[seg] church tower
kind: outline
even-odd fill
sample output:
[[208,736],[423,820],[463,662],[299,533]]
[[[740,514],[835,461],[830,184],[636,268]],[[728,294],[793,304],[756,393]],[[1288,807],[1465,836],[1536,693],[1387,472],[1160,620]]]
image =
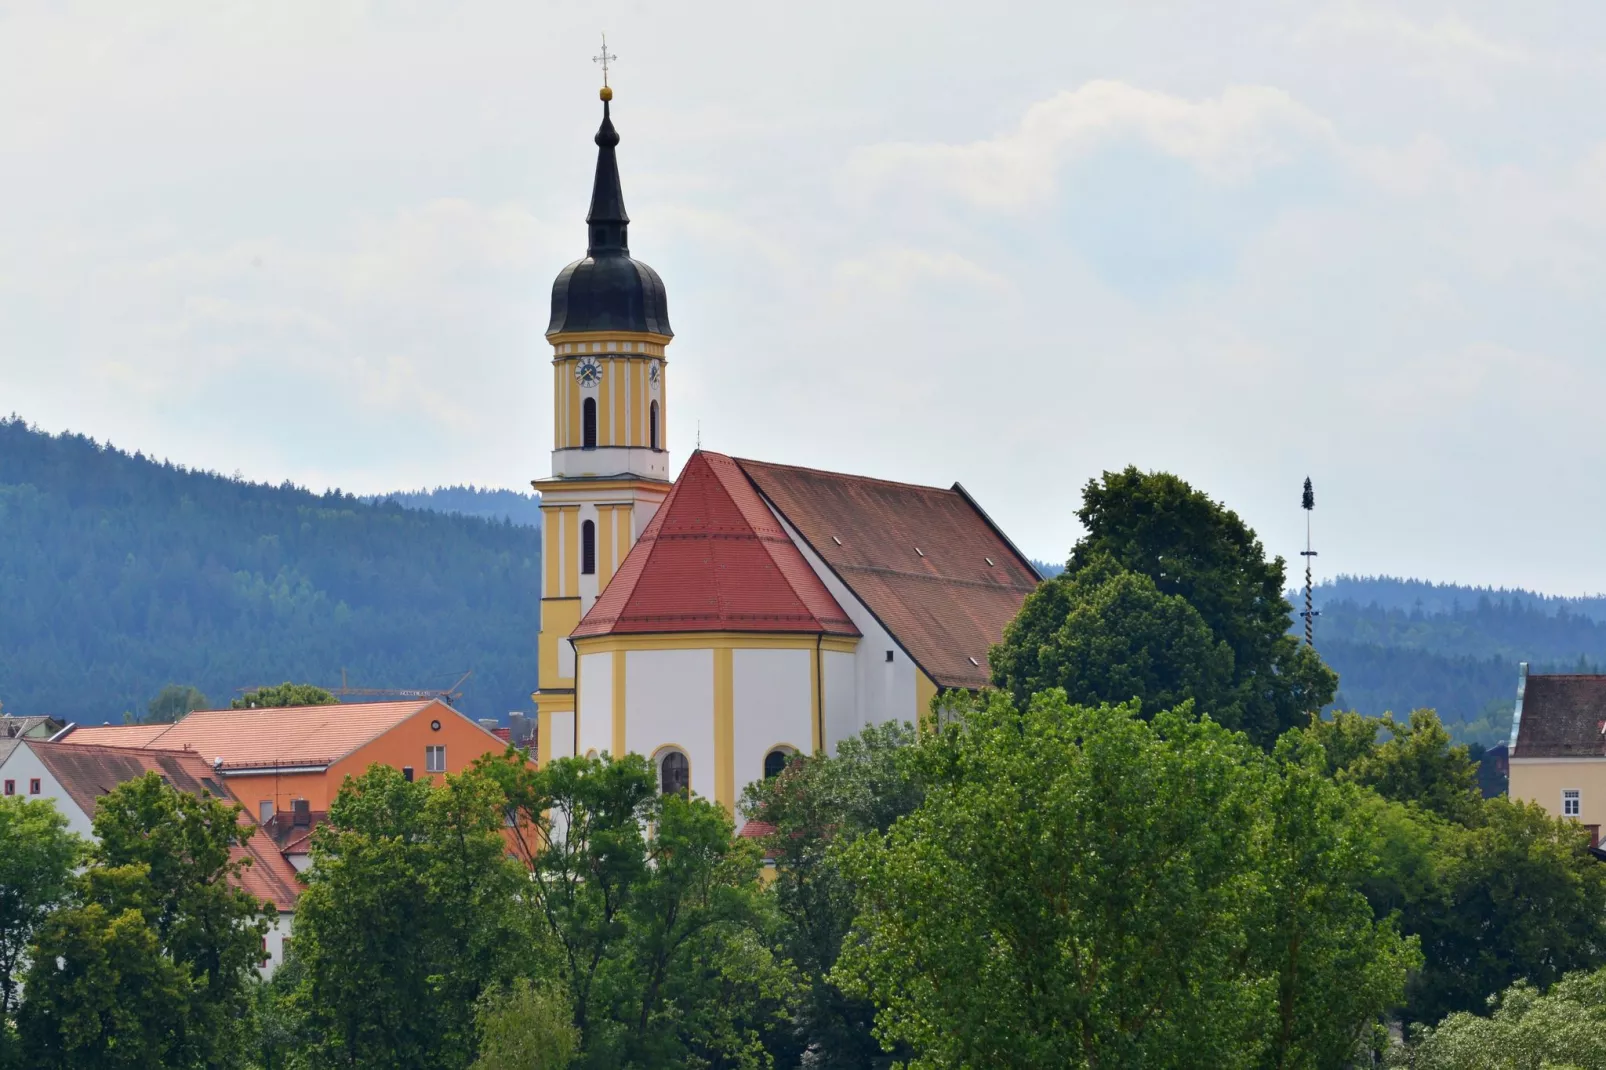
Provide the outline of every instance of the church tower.
[[666,348],[672,338],[663,283],[653,268],[629,256],[628,227],[616,155],[620,138],[610,118],[612,90],[602,87],[603,121],[594,139],[598,152],[589,214],[587,255],[564,268],[553,283],[548,339],[551,345],[554,376],[554,441],[550,477],[532,483],[542,497],[544,571],[539,641],[537,705],[541,759],[554,754],[554,740],[571,741],[555,753],[568,753],[575,736],[575,655],[568,637],[598,597],[669,491]]

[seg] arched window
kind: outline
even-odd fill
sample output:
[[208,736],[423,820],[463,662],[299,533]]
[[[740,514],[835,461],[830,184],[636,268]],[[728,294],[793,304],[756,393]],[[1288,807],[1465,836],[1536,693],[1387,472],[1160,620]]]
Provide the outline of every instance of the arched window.
[[659,779],[660,789],[663,794],[674,794],[687,795],[689,791],[689,762],[685,755],[678,751],[672,750],[663,754],[659,764]]
[[649,443],[651,448],[655,450],[659,449],[659,403],[655,400],[650,403],[649,416]]
[[582,411],[583,439],[583,449],[595,449],[597,445],[597,406],[595,398],[588,397],[583,400]]
[[592,520],[584,520],[581,526],[581,573],[588,575],[596,574],[596,564],[595,525]]
[[784,771],[786,764],[792,753],[787,749],[777,748],[769,752],[764,759],[763,771],[765,780],[774,778]]

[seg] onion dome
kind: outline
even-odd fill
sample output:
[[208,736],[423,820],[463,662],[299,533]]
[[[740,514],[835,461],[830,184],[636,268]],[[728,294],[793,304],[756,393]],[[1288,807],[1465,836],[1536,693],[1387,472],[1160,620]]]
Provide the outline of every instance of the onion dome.
[[649,265],[630,258],[628,244],[628,216],[625,210],[615,150],[620,140],[610,116],[611,90],[603,89],[604,117],[594,140],[598,151],[591,204],[587,219],[589,240],[586,256],[564,267],[553,284],[549,336],[564,333],[592,331],[616,331],[639,332],[671,336],[665,288],[658,274]]

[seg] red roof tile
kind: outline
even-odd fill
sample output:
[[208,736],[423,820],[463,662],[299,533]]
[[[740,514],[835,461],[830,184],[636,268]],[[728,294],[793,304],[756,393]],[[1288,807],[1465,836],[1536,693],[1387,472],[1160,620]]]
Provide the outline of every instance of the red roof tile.
[[88,743],[124,747],[142,747],[150,745],[164,732],[171,728],[170,724],[158,723],[156,724],[77,726],[61,739],[79,743]]
[[740,838],[761,839],[772,835],[776,832],[776,828],[773,824],[756,820],[748,820],[738,834]]
[[1039,581],[1035,570],[958,484],[948,490],[739,459],[734,463],[939,687],[979,688],[991,682],[987,654]]
[[[80,743],[73,745],[30,740],[25,743],[83,812],[93,817],[100,798],[118,786],[152,771],[158,773],[170,787],[194,795],[209,795],[232,805],[239,802],[202,756],[195,752]],[[254,829],[250,842],[231,849],[231,861],[250,860],[237,879],[237,885],[265,902],[271,902],[281,911],[293,911],[300,892],[293,867],[278,851],[268,836],[242,809],[240,822]]]
[[122,728],[80,728],[62,739],[67,744],[105,743],[109,745],[197,751],[208,763],[221,756],[226,770],[262,767],[327,766],[434,703],[433,699],[408,701],[193,712],[145,741],[121,734]]
[[858,635],[857,630],[730,457],[698,450],[691,456],[669,493],[603,593],[572,634],[577,637],[624,633],[726,631]]

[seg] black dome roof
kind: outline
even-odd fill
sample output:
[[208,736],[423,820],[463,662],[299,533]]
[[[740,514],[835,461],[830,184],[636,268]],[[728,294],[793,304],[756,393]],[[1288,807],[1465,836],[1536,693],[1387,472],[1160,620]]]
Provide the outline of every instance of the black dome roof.
[[620,139],[611,121],[608,99],[604,99],[604,119],[594,140],[599,149],[591,205],[587,218],[589,238],[587,256],[564,267],[553,284],[549,334],[586,331],[628,331],[672,335],[667,314],[667,295],[661,279],[651,267],[630,257],[628,246],[628,218],[624,206],[615,150]]

